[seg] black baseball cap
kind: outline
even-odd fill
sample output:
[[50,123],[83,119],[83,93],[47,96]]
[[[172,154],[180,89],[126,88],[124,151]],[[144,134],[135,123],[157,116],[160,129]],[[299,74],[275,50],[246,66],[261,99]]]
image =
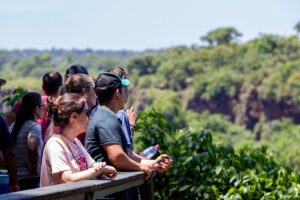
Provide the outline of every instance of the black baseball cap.
[[101,90],[104,91],[109,90],[113,90],[118,88],[122,86],[123,87],[128,87],[130,83],[131,82],[127,79],[122,78],[110,72],[102,72],[96,80],[95,83],[95,88],[97,88],[97,90]]

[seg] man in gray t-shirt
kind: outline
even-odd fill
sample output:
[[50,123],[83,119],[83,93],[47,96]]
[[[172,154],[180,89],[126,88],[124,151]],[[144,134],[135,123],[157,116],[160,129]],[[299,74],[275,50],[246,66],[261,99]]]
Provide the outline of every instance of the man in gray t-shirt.
[[165,171],[169,166],[171,162],[167,159],[168,155],[162,155],[155,160],[149,160],[135,153],[128,148],[127,147],[127,142],[119,120],[116,114],[119,110],[123,109],[128,97],[128,92],[129,80],[126,79],[110,72],[102,72],[95,82],[95,93],[97,94],[98,100],[101,106],[98,106],[97,109],[92,118],[87,129],[86,142],[85,146],[89,154],[97,161],[105,161],[120,170],[144,171],[147,175],[147,177],[150,177],[154,164],[156,164],[156,170]]
[[109,144],[118,144],[122,146],[122,150],[127,154],[127,145],[125,135],[123,134],[120,122],[116,114],[114,113],[108,108],[104,106],[100,106],[98,105],[92,119],[90,120],[89,125],[87,130],[86,141],[86,147],[91,156],[98,162],[104,161],[111,165],[112,165],[105,150],[103,146]]

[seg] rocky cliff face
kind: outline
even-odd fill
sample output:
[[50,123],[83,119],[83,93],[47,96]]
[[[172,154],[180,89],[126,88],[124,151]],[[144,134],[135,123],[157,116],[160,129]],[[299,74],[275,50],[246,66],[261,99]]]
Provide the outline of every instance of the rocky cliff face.
[[196,96],[189,101],[187,108],[188,109],[198,112],[208,111],[212,113],[218,113],[223,114],[229,116],[232,121],[238,124],[242,124],[246,125],[247,129],[253,129],[257,122],[264,116],[266,121],[269,121],[286,117],[293,119],[294,123],[300,124],[300,111],[298,107],[288,98],[283,99],[279,102],[268,100],[260,99],[258,94],[256,90],[253,90],[248,93],[240,95],[240,98],[234,98],[226,96],[220,96],[220,97],[208,100],[202,99],[198,96]]

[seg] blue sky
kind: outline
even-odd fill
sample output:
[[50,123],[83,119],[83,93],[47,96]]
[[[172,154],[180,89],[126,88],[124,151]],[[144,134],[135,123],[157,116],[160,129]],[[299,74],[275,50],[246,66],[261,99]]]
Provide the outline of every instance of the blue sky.
[[20,49],[29,48],[44,49],[59,48],[70,49],[74,48],[81,49],[89,48],[107,50],[139,50],[164,48],[179,45],[201,44],[199,37],[216,28],[222,27],[233,26],[243,34],[241,42],[258,37],[262,33],[271,33],[285,36],[295,34],[293,28],[296,23],[300,21],[300,0],[294,0],[207,0],[120,0],[41,0],[0,0],[0,49]]

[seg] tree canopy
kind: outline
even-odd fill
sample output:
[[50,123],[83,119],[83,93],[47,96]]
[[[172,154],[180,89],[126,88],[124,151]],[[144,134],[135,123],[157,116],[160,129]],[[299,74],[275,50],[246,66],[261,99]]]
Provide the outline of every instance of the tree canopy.
[[231,43],[231,42],[236,40],[239,37],[243,35],[233,27],[225,27],[223,28],[218,28],[214,30],[207,33],[207,35],[201,37],[201,40],[208,42],[209,45],[212,45],[217,46],[223,44],[225,45]]

